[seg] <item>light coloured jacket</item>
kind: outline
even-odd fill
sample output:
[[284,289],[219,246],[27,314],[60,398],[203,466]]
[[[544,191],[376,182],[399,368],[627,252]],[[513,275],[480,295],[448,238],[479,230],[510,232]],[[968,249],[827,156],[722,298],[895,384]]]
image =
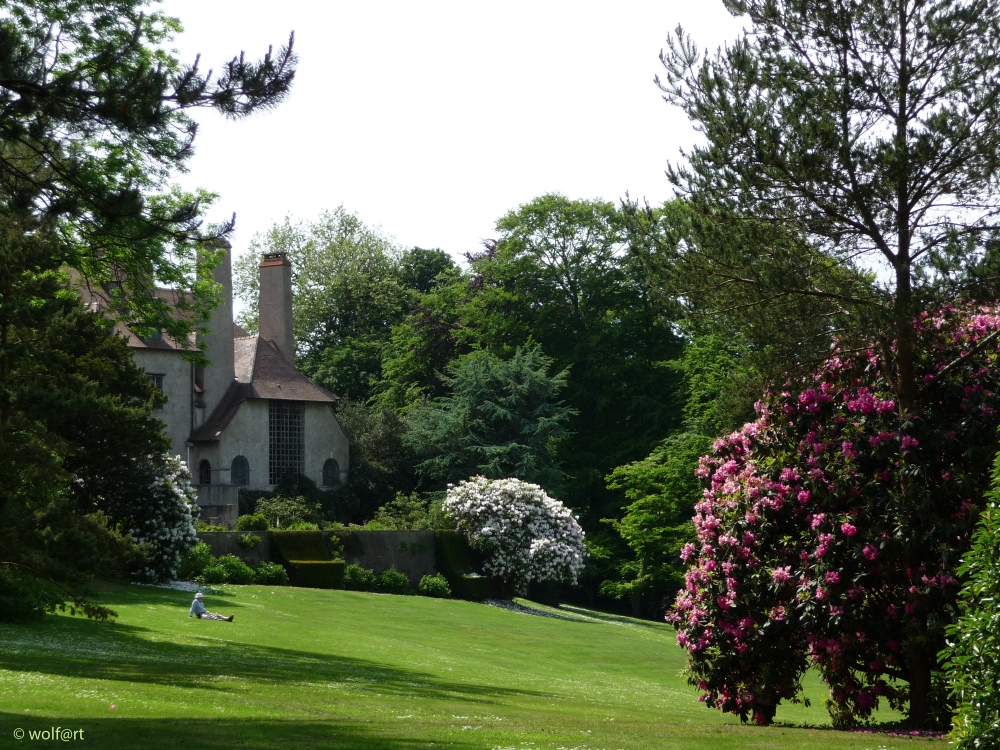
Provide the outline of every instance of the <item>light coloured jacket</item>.
[[207,610],[202,601],[202,600],[196,598],[192,603],[189,613],[189,617],[195,616],[199,617],[207,611]]

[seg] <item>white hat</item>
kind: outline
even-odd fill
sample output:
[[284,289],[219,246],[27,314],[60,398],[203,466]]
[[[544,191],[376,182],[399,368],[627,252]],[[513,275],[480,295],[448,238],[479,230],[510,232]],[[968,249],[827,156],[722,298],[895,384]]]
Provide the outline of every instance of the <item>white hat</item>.
[[203,598],[203,594],[200,592],[199,592],[195,594],[195,598],[197,599],[201,599]]

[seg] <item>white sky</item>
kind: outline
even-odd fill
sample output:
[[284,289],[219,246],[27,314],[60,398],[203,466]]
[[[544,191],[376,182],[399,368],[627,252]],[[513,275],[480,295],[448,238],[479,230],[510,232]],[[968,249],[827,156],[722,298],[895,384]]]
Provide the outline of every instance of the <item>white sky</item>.
[[658,203],[671,195],[663,169],[698,137],[682,113],[663,101],[652,77],[662,70],[657,57],[666,37],[680,23],[701,47],[713,49],[737,36],[741,26],[717,0],[620,0],[613,2],[554,0],[483,2],[342,1],[165,0],[160,7],[183,22],[186,31],[174,41],[183,61],[201,52],[203,68],[216,68],[243,49],[252,60],[283,43],[294,29],[300,62],[291,96],[278,108],[235,123],[204,112],[189,173],[177,177],[180,185],[209,189],[221,195],[209,218],[218,219],[237,213],[234,251],[244,253],[251,237],[288,215],[306,220],[341,204],[406,246],[439,247],[457,256],[480,247],[503,214],[547,192],[617,202],[628,193]]

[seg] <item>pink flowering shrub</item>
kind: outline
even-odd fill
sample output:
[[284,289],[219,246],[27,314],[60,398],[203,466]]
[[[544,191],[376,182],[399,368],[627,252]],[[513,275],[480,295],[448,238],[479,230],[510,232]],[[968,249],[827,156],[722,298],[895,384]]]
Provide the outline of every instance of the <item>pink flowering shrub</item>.
[[[1000,314],[993,308],[967,312],[949,308],[917,320],[919,396],[912,410],[902,413],[878,356],[832,357],[812,378],[758,403],[758,419],[715,444],[713,454],[702,459],[698,472],[707,485],[694,517],[698,542],[685,547],[686,583],[667,619],[676,626],[678,642],[689,651],[689,678],[709,705],[761,724],[770,723],[781,700],[796,700],[803,671],[813,663],[830,687],[830,711],[836,723],[863,721],[884,699],[897,708],[923,697],[905,688],[912,674],[929,678],[930,661],[940,648],[960,586],[955,573],[981,505],[997,443],[1000,373],[995,331],[1000,330]],[[912,689],[925,690],[923,679],[916,679]]]
[[485,555],[484,572],[501,578],[516,593],[524,593],[531,581],[554,581],[575,584],[585,561],[584,532],[570,510],[561,502],[548,496],[540,486],[515,479],[489,480],[480,476],[449,487],[442,509],[446,516],[456,521],[457,527],[468,538],[471,545]]

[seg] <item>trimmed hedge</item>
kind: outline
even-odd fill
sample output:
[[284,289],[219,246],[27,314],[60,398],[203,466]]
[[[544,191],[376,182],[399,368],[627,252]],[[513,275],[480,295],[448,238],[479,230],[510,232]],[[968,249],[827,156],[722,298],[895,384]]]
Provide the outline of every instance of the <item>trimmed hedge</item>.
[[287,567],[294,585],[301,587],[324,589],[337,589],[344,588],[345,561],[319,560],[298,560],[289,562]]
[[457,578],[455,582],[451,583],[454,595],[458,598],[473,601],[481,601],[491,597],[492,591],[492,583],[490,578],[481,576],[464,575]]
[[481,601],[491,597],[492,586],[490,578],[473,575],[476,568],[474,552],[463,535],[455,530],[437,530],[435,537],[435,559],[438,570],[444,577],[450,586],[452,594],[457,598],[474,601]]

